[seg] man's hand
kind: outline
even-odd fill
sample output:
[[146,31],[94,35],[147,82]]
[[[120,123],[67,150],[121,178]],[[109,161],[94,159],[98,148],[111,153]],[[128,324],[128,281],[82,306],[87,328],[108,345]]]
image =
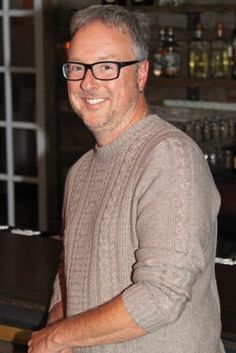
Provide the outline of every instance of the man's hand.
[[69,348],[64,346],[55,340],[55,334],[58,324],[59,323],[55,323],[55,324],[48,325],[47,327],[42,329],[38,331],[33,332],[29,341],[28,342],[28,353],[72,353],[72,350]]

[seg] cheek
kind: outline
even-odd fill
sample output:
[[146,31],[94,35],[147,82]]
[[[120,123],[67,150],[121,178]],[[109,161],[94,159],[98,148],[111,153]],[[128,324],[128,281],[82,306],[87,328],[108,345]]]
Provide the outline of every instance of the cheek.
[[69,100],[70,102],[74,102],[78,104],[79,100],[78,97],[79,99],[79,90],[80,90],[78,82],[68,82],[67,87],[68,94]]
[[[120,99],[127,104],[132,101],[138,96],[139,96],[139,92],[138,83],[136,77],[132,77],[134,76],[130,77],[126,80],[124,82],[120,91]],[[124,104],[123,102],[122,104]]]
[[68,86],[68,99],[70,104],[72,108],[76,113],[80,113],[82,108],[81,101],[79,98],[78,92],[78,88],[76,88],[76,85],[72,83],[72,84],[70,83],[66,86]]
[[77,90],[78,92],[79,86],[78,82],[68,81],[67,84],[67,89],[69,94],[72,94],[76,92]]

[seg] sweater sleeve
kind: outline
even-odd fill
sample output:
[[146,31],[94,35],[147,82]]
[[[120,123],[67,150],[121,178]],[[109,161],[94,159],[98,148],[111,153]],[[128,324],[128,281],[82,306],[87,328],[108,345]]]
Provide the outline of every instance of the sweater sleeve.
[[181,136],[180,138],[171,137],[160,143],[145,158],[136,190],[136,205],[137,210],[135,231],[139,246],[135,254],[136,260],[132,277],[133,284],[123,292],[123,300],[127,310],[135,322],[147,332],[151,331],[176,321],[191,298],[193,287],[209,261],[214,261],[214,242],[212,238],[216,236],[216,225],[220,202],[219,194],[214,183],[206,161],[197,146],[189,138]]
[[59,278],[59,274],[58,272],[54,281],[53,289],[53,293],[50,304],[49,309],[49,313],[52,309],[57,303],[62,301],[61,289],[60,284]]

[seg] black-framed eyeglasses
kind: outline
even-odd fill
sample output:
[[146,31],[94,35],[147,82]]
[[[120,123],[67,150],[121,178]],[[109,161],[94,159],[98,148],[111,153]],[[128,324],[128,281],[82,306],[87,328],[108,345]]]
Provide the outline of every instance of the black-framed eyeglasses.
[[62,69],[64,77],[68,80],[72,81],[76,81],[83,80],[85,76],[88,69],[90,69],[95,79],[107,81],[116,79],[119,77],[121,68],[135,64],[140,62],[138,59],[133,61],[126,61],[122,62],[112,61],[104,61],[98,62],[91,64],[86,64],[74,61],[69,61],[63,64]]

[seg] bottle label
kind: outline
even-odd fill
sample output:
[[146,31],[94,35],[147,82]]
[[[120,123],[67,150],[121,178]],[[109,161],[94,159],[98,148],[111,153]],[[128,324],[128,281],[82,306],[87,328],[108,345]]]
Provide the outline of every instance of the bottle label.
[[190,77],[195,78],[207,78],[209,69],[208,67],[209,63],[209,58],[208,53],[205,47],[200,45],[195,47],[190,48],[189,59],[189,73]]
[[180,70],[180,54],[177,52],[167,52],[169,53],[165,53],[164,60],[164,74],[168,76],[174,76],[178,74]]

